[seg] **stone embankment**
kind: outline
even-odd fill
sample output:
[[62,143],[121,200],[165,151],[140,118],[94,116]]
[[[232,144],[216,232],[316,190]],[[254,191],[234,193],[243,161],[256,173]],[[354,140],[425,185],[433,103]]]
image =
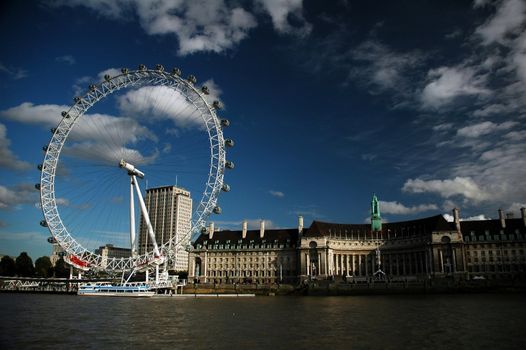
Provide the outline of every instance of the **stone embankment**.
[[239,284],[189,284],[183,288],[183,294],[250,294],[271,296],[286,295],[328,296],[349,295],[416,294],[449,293],[473,293],[496,292],[526,292],[526,281],[494,280],[482,280],[472,281],[443,279],[445,280],[381,282],[348,283],[325,281],[307,281],[297,286],[286,284],[277,285]]

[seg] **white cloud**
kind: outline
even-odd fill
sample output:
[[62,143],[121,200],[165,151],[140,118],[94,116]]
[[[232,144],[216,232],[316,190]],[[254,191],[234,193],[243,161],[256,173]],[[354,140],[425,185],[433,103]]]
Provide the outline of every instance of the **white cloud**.
[[374,40],[367,40],[351,50],[351,57],[356,61],[368,63],[368,67],[355,67],[351,69],[351,75],[366,78],[368,84],[372,84],[381,89],[394,89],[399,91],[405,89],[405,85],[409,71],[414,69],[422,63],[423,55],[417,51],[402,53],[393,51],[384,45]]
[[60,63],[64,63],[68,65],[72,65],[76,63],[76,62],[75,58],[71,55],[63,55],[65,56],[60,56],[55,58],[55,62],[56,61]]
[[506,211],[507,212],[511,212],[519,215],[515,217],[520,217],[521,213],[520,209],[522,208],[526,208],[526,203],[523,203],[515,202],[511,204]]
[[526,17],[526,3],[522,0],[504,0],[499,5],[496,14],[482,25],[477,28],[476,33],[482,37],[484,44],[490,44],[496,42],[501,43],[506,40],[506,36],[517,31],[525,21]]
[[11,209],[15,208],[21,204],[38,203],[38,192],[32,184],[18,184],[13,187],[9,188],[5,186],[0,185],[0,209]]
[[[304,35],[310,33],[312,26],[303,18],[303,0],[257,0],[270,15],[274,26],[277,31],[282,33]],[[295,22],[300,24],[292,24],[288,17],[294,16]]]
[[474,8],[478,8],[488,6],[491,2],[493,0],[474,0],[473,5]]
[[98,73],[97,78],[98,78],[98,82],[100,82],[104,81],[104,77],[105,75],[109,75],[110,77],[114,77],[122,74],[120,69],[116,68],[109,68],[107,69],[102,71]]
[[484,86],[484,77],[477,76],[475,71],[471,68],[453,67],[440,67],[442,68],[433,69],[428,72],[428,78],[430,81],[421,92],[421,100],[424,107],[429,108],[438,108],[453,102],[457,97],[473,95],[484,95],[489,92]]
[[445,123],[434,126],[433,129],[435,131],[443,131],[450,130],[453,126],[453,124],[451,123]]
[[[479,215],[472,216],[465,218],[460,218],[460,221],[473,221],[486,220],[490,220],[492,219],[488,217],[483,214],[479,214]],[[449,214],[445,213],[447,214],[443,214],[443,217],[449,222],[453,222],[454,220],[454,219],[453,215]]]
[[483,108],[476,110],[473,114],[474,116],[479,117],[486,117],[491,116],[497,114],[503,114],[507,112],[508,108],[505,106],[501,104],[491,104],[489,105],[483,107]]
[[475,138],[486,135],[492,133],[496,131],[507,130],[517,125],[519,123],[512,121],[508,121],[498,124],[491,122],[487,121],[483,122],[461,128],[457,130],[457,135],[463,137],[468,137]]
[[436,210],[439,208],[434,204],[421,204],[416,206],[408,207],[396,201],[379,201],[381,213],[390,214],[398,214],[402,215],[407,214],[414,214],[428,211],[432,210]]
[[177,127],[185,128],[198,127],[204,127],[204,123],[202,119],[201,114],[194,106],[190,104],[182,94],[170,87],[162,86],[146,86],[136,90],[132,90],[121,96],[119,96],[117,100],[119,108],[124,114],[137,119],[146,119],[150,121],[162,119],[171,119]]
[[[156,136],[145,127],[140,125],[137,121],[126,117],[116,117],[104,114],[85,114],[79,119],[70,133],[67,145],[64,150],[64,154],[85,159],[94,159],[98,151],[99,159],[113,164],[119,161],[122,157],[127,156],[137,161],[137,165],[152,162],[157,153],[146,156],[136,150],[125,147],[140,140],[148,139],[157,142]],[[26,102],[14,107],[0,112],[0,117],[28,124],[38,124],[48,127],[56,127],[61,119],[61,111],[68,110],[70,106],[50,105],[36,105]],[[123,134],[122,130],[129,131]]]
[[0,62],[0,72],[2,72],[8,75],[11,79],[18,80],[24,78],[28,76],[28,74],[27,70],[22,69],[22,68],[10,66],[7,66]]
[[14,154],[10,148],[11,140],[7,136],[7,129],[4,125],[0,123],[0,167],[15,170],[26,170],[31,168],[31,165],[27,162],[18,159],[18,157]]
[[460,221],[473,221],[486,220],[490,220],[492,219],[483,214],[479,214],[479,215],[472,216],[465,218],[461,218]]
[[362,160],[371,161],[372,161],[377,158],[377,154],[367,153],[366,154],[362,154],[361,156]]
[[[254,15],[240,6],[238,2],[219,0],[210,1],[204,0],[58,0],[52,3],[56,6],[83,6],[111,19],[125,21],[136,18],[147,34],[154,35],[175,35],[179,42],[178,55],[186,55],[198,52],[214,52],[219,53],[234,47],[247,37],[251,29],[257,27],[257,21]],[[309,34],[312,28],[311,24],[306,21],[303,15],[303,0],[253,0],[246,8],[254,8],[259,14],[266,13],[270,15],[275,30],[281,33],[294,34],[303,36]]]
[[251,14],[235,4],[221,0],[211,1],[199,0],[69,0],[67,1],[57,1],[55,5],[70,6],[83,6],[91,9],[103,16],[118,20],[128,20],[136,15],[144,31],[151,35],[175,35],[179,42],[179,55],[185,55],[200,52],[214,52],[218,53],[232,48],[248,36],[248,32],[257,25],[255,17]]
[[469,177],[455,177],[454,179],[438,180],[423,180],[418,178],[414,179],[408,179],[403,186],[402,191],[412,193],[433,193],[445,198],[449,198],[455,196],[463,196],[464,198],[476,201],[487,199],[488,195]]
[[270,190],[269,192],[272,196],[280,198],[282,198],[286,195],[283,192],[274,190]]

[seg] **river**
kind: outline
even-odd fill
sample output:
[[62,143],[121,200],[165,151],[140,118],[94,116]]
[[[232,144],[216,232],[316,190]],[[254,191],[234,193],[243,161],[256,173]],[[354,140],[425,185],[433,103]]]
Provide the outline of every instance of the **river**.
[[0,293],[0,349],[48,349],[63,348],[96,349],[116,348],[187,349],[429,349],[526,349],[526,296],[522,294],[469,294],[315,297],[195,298],[186,299],[170,298],[137,299],[125,298],[83,297],[64,295],[20,294]]

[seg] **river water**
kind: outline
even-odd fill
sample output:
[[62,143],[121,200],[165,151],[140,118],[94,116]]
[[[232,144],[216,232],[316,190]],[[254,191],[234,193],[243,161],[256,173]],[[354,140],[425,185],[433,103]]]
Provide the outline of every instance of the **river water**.
[[54,348],[103,349],[109,348],[132,349],[278,349],[526,349],[526,294],[401,295],[379,296],[318,297],[195,298],[188,299],[170,298],[137,299],[31,294],[0,294],[0,349],[50,349]]

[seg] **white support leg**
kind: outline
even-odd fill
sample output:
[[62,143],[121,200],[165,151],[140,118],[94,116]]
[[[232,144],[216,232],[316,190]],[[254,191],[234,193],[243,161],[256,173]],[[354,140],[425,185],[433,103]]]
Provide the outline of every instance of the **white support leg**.
[[136,257],[137,255],[137,243],[135,227],[135,221],[134,198],[134,180],[135,182],[134,176],[131,176],[130,179],[130,235],[131,249],[132,257]]
[[135,175],[132,175],[133,182],[135,186],[136,191],[139,201],[141,208],[142,213],[147,227],[148,233],[153,245],[154,254],[156,257],[160,257],[160,253],[157,245],[155,236],[151,222],[141,193],[138,184],[136,180]]

